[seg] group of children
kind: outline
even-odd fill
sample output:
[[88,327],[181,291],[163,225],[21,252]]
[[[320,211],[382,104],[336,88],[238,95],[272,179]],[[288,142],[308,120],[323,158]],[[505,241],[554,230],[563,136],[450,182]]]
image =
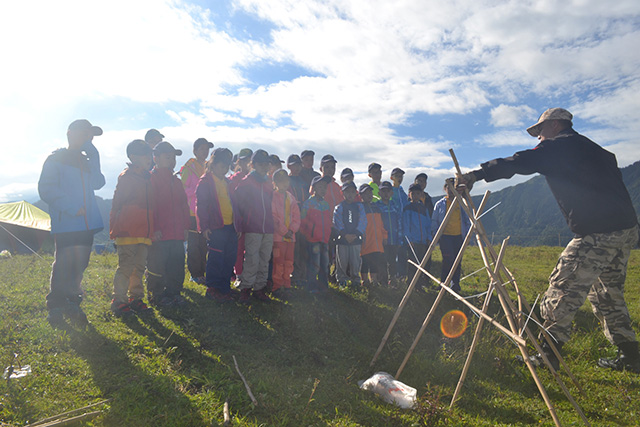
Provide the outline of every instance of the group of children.
[[[408,259],[420,263],[453,197],[449,194],[434,206],[426,190],[427,174],[419,174],[406,195],[402,187],[404,171],[398,167],[392,170],[389,181],[382,181],[382,166],[377,163],[369,164],[368,171],[371,182],[356,187],[353,171],[347,167],[341,171],[339,185],[335,177],[337,160],[331,155],[322,156],[319,172],[313,169],[315,152],[308,150],[288,156],[286,163],[289,173],[281,167],[285,162],[261,149],[254,151],[246,147],[235,155],[228,148],[217,148],[208,156],[214,144],[201,137],[194,142],[192,158],[175,174],[176,157],[182,155],[154,128],[144,138],[128,143],[126,151],[129,162],[118,178],[110,214],[110,235],[117,247],[118,265],[114,278],[111,310],[119,316],[148,310],[142,278],[146,275],[148,303],[162,307],[181,305],[185,262],[184,242],[187,241],[187,266],[193,281],[207,286],[205,297],[220,302],[237,300],[246,304],[252,298],[262,301],[270,300],[270,292],[285,298],[293,285],[314,292],[327,291],[331,270],[339,287],[377,284],[395,286],[406,278]],[[66,262],[66,248],[75,245],[90,247],[88,238],[76,243],[76,232],[69,234],[56,224],[56,254],[48,305],[58,310],[57,321],[68,312],[78,313],[78,281],[75,277],[70,291],[58,284],[58,265]],[[83,147],[94,147],[85,141],[102,132],[85,120],[69,130],[70,153],[86,154],[96,166],[88,172],[103,180],[89,189],[83,200],[93,199],[93,190],[104,184],[97,153]],[[469,226],[469,220],[460,209],[446,228],[440,241],[443,257],[443,279],[447,275]],[[51,160],[44,168],[40,186],[55,195],[46,184],[56,182]],[[451,284],[459,291],[459,267]],[[75,214],[85,217],[85,224],[89,216],[85,207]],[[46,193],[49,204],[55,207],[57,199]],[[101,228],[88,226],[87,237]]]
[[[315,152],[308,150],[288,156],[285,171],[279,157],[262,150],[241,149],[235,156],[228,148],[216,148],[209,158],[213,144],[201,137],[194,142],[193,157],[175,175],[176,156],[182,155],[158,133],[155,147],[147,141],[135,140],[126,147],[130,163],[120,176],[114,195],[110,221],[110,234],[117,246],[119,265],[115,275],[112,309],[117,315],[147,310],[141,277],[146,274],[149,303],[160,306],[181,305],[184,301],[181,294],[184,278],[184,243],[187,239],[187,266],[193,281],[207,286],[205,297],[220,302],[237,300],[246,304],[252,298],[262,301],[271,300],[270,294],[286,297],[293,285],[314,292],[327,291],[331,269],[340,288],[381,284],[394,287],[406,279],[408,271],[412,276],[416,269],[407,260],[420,263],[453,197],[449,193],[434,206],[425,190],[428,176],[422,172],[409,187],[408,195],[401,186],[405,172],[399,168],[392,169],[389,181],[382,181],[382,166],[377,163],[369,164],[368,171],[371,182],[356,187],[353,171],[346,167],[340,175],[340,185],[335,178],[337,160],[331,155],[322,156],[319,173],[313,169]],[[460,209],[444,231],[440,244],[443,256],[443,281],[449,271],[469,226],[469,220]],[[459,290],[459,266],[453,277],[452,288]]]

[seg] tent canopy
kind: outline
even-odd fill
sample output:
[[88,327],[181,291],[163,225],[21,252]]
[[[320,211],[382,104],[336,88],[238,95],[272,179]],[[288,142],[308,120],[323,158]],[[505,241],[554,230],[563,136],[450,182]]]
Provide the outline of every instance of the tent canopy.
[[22,201],[18,202],[0,204],[0,223],[5,223],[38,230],[50,231],[51,227],[50,215],[26,201]]

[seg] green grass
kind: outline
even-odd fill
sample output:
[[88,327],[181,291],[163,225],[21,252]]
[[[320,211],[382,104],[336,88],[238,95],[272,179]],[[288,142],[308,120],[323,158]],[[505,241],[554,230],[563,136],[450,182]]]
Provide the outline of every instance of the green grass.
[[[111,426],[205,426],[222,424],[224,402],[228,399],[234,425],[267,426],[378,426],[449,425],[482,426],[554,425],[527,369],[512,360],[518,349],[492,326],[486,325],[459,401],[451,411],[448,406],[462,369],[477,319],[472,316],[468,330],[458,340],[444,339],[438,327],[443,313],[460,305],[446,296],[399,380],[418,389],[419,405],[415,410],[401,410],[358,388],[357,383],[377,371],[396,372],[435,297],[435,293],[414,293],[373,370],[368,367],[404,291],[376,288],[360,293],[331,289],[328,294],[314,296],[298,290],[288,302],[219,305],[203,298],[204,287],[190,283],[184,285],[188,306],[124,320],[113,317],[108,310],[117,259],[114,255],[93,256],[84,277],[85,300],[82,304],[92,324],[87,330],[72,327],[56,331],[47,324],[44,302],[52,257],[18,256],[0,262],[0,364],[3,369],[13,363],[16,353],[21,364],[31,364],[32,374],[20,379],[0,380],[0,425],[22,425],[109,398],[102,415],[84,425]],[[582,396],[572,384],[569,388],[593,425],[636,426],[640,410],[640,377],[632,374],[606,371],[594,366],[598,356],[615,353],[604,337],[587,304],[577,314],[574,335],[564,349],[570,369],[586,391]],[[547,279],[562,248],[550,247],[522,248],[509,246],[505,261],[530,303],[547,288]],[[539,372],[564,425],[582,425],[581,420],[548,372]],[[627,279],[627,300],[636,330],[639,313],[640,250],[633,252]],[[462,282],[463,293],[469,295],[486,290],[488,280],[482,272]],[[476,247],[466,252],[462,272],[470,273],[482,266]],[[233,365],[234,354],[260,405],[253,406]],[[495,302],[489,309],[505,323]],[[435,256],[432,271],[439,271],[439,259]]]

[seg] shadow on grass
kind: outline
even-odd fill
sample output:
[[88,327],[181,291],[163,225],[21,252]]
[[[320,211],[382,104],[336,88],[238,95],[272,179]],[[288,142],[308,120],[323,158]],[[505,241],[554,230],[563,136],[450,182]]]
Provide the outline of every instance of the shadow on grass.
[[92,378],[101,391],[104,397],[111,398],[110,409],[105,418],[106,425],[146,425],[153,426],[168,425],[202,425],[206,424],[188,398],[176,390],[176,384],[166,376],[148,374],[145,370],[133,363],[132,359],[140,355],[126,353],[119,344],[100,334],[91,324],[86,331],[70,331],[71,344],[79,356],[86,360],[92,372]]

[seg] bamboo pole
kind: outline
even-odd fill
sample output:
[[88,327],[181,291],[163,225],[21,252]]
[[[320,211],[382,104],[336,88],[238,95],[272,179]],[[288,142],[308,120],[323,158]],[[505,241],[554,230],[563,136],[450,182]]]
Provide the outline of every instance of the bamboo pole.
[[[478,343],[480,335],[484,322],[484,318],[480,317],[478,321],[466,361],[452,398],[451,401],[450,406],[452,408],[461,390]],[[493,291],[494,286],[493,281],[491,281],[482,308],[482,312],[486,314],[488,310],[489,305]],[[498,257],[499,262],[501,262],[504,255],[504,252],[509,238],[504,239]],[[495,270],[496,270],[500,267],[496,263]]]
[[[488,250],[494,261],[497,259],[495,252],[489,241],[483,226],[474,216],[469,214],[473,211],[473,203],[465,187],[464,196],[464,200],[461,205],[467,214],[476,226],[477,231],[476,235],[487,270],[493,275],[493,273],[489,268],[489,263],[483,250],[480,240],[483,240],[487,245]],[[548,359],[535,338],[529,328],[525,327],[524,329],[532,343],[534,347],[540,354],[545,364],[554,377],[568,399],[574,407],[586,425],[590,425],[586,417],[579,406],[575,401],[558,374],[551,365]],[[531,362],[526,347],[518,343],[522,356],[534,379],[556,425],[560,425],[554,408],[542,384],[539,379]],[[519,328],[513,317],[513,313],[515,308],[502,282],[498,280],[496,283],[496,290],[505,315],[513,331],[517,332]],[[449,149],[458,174],[461,175],[461,171],[453,150]],[[559,354],[554,344],[550,342],[555,354]],[[454,194],[457,194],[454,188]],[[494,279],[498,278],[497,274]]]
[[[417,284],[420,277],[420,273],[417,269],[388,327],[369,366],[373,367],[375,363],[386,343],[400,315],[408,301],[409,297]],[[451,216],[451,209],[446,214],[441,225],[437,231],[420,265],[424,267],[435,248],[439,239],[448,223]],[[454,203],[458,203],[456,200]]]
[[[431,320],[438,306],[444,295],[443,287],[448,287],[459,264],[461,263],[464,250],[467,246],[473,234],[473,227],[471,227],[468,232],[465,238],[450,270],[443,284],[441,284],[441,288],[436,299],[426,317],[419,331],[398,370],[395,377],[397,379],[400,375]],[[459,194],[451,204],[447,213],[448,216],[454,209],[458,209],[459,199]],[[420,270],[425,271],[422,267],[427,263],[423,261],[417,270],[416,275],[420,274]],[[488,196],[489,192],[487,192],[482,202],[482,206],[483,208]],[[435,279],[436,283],[440,283],[440,279]],[[432,245],[436,243],[434,238]],[[433,275],[427,275],[433,279]],[[444,226],[440,226],[443,230]]]

